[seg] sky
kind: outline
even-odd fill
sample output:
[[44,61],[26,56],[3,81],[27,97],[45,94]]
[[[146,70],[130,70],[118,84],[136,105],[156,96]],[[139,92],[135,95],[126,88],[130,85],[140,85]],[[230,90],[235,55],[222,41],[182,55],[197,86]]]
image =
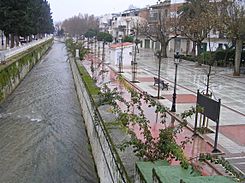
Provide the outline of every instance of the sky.
[[[116,13],[121,12],[127,9],[131,5],[133,5],[138,8],[142,8],[148,6],[146,5],[151,5],[156,4],[157,0],[47,0],[50,4],[53,18],[55,23],[56,22],[62,21],[64,20],[80,13],[83,14],[87,14],[92,15],[99,16],[110,13]],[[182,1],[184,0],[172,0],[172,2],[177,2]]]

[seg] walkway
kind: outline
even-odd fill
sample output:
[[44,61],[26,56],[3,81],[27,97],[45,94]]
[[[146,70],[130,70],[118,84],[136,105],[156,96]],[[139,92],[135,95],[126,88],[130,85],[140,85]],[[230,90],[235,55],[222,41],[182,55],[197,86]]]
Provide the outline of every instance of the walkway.
[[[245,94],[244,90],[245,86],[245,77],[243,76],[236,78],[232,76],[232,68],[213,68],[210,87],[215,100],[221,98],[222,105],[220,119],[219,148],[238,170],[244,174],[245,174],[245,140],[244,136],[245,128]],[[205,72],[207,70],[205,66],[196,66],[195,63],[187,61],[181,61],[178,68],[177,93],[177,114],[189,109],[191,106],[195,106],[197,88],[201,91],[205,90],[206,76]],[[153,77],[157,77],[158,62],[153,55],[152,50],[141,50],[137,60],[138,64],[137,79],[140,82],[133,84],[142,91],[144,91],[153,96],[157,96],[157,86],[153,86]],[[175,67],[173,63],[173,59],[169,58],[163,60],[161,68],[161,78],[167,81],[170,85],[169,90],[165,90],[161,91],[161,95],[164,99],[158,100],[164,105],[171,109],[174,80]],[[122,75],[130,82],[132,79],[132,73],[131,66],[124,66]],[[214,140],[214,133],[204,135],[206,140],[213,144]],[[215,132],[215,123],[210,121],[209,124],[211,130]],[[111,64],[110,68],[117,72],[119,67]],[[192,127],[194,124],[194,116],[191,120],[187,120]],[[106,62],[109,58],[107,55]]]
[[26,43],[22,45],[9,49],[5,50],[1,50],[0,53],[0,64],[3,61],[8,61],[6,60],[13,56],[25,51],[32,47],[42,43],[52,38],[52,36],[48,36],[46,37],[41,39],[35,40],[31,41],[33,42],[27,43]]
[[[220,131],[218,144],[220,145],[220,149],[225,152],[227,157],[234,163],[232,156],[235,159],[239,158],[239,164],[236,160],[235,167],[245,175],[245,140],[244,136],[245,130],[245,94],[244,90],[245,86],[245,76],[243,75],[239,78],[232,76],[232,68],[213,68],[210,84],[210,88],[215,99],[221,99],[222,104],[220,118]],[[195,106],[197,88],[201,91],[205,90],[207,68],[204,66],[201,67],[192,62],[186,61],[182,61],[179,65],[178,69],[177,84],[177,113],[180,113],[192,106]],[[136,85],[151,94],[156,95],[157,91],[157,87],[153,87],[153,82],[152,77],[157,75],[158,60],[155,60],[152,52],[141,50],[141,54],[138,61],[139,68],[137,77],[140,83]],[[167,107],[171,108],[174,82],[175,65],[173,64],[174,60],[170,58],[163,60],[161,68],[161,78],[169,82],[171,88],[167,91],[161,91],[161,95],[166,99],[160,100]],[[131,77],[131,69],[124,69],[125,73],[124,76],[130,79]],[[213,143],[214,139],[214,133],[206,134],[206,138]],[[215,132],[215,123],[210,121],[210,128]],[[192,125],[194,125],[194,117],[187,121]]]
[[[130,100],[130,95],[126,89],[125,89],[123,84],[119,83],[116,79],[117,75],[118,75],[112,67],[106,67],[107,72],[101,73],[97,72],[101,69],[102,65],[98,70],[97,65],[94,62],[93,66],[96,68],[94,73],[91,72],[91,60],[96,60],[96,58],[92,57],[90,57],[90,58],[84,61],[82,61],[82,63],[90,74],[92,76],[96,78],[98,87],[99,86],[101,86],[105,83],[107,83],[107,86],[111,88],[111,89],[116,88],[118,88],[118,90],[125,100]],[[164,128],[166,124],[167,125],[167,126],[177,124],[177,123],[172,124],[172,117],[168,114],[167,113],[166,119],[166,123],[164,126],[160,121],[161,120],[158,114],[156,114],[154,109],[149,107],[143,103],[142,102],[142,107],[144,111],[144,113],[146,117],[150,122],[151,130],[153,137],[157,137],[159,134],[159,129],[160,129]],[[200,153],[211,153],[212,149],[212,144],[208,143],[201,138],[197,137],[193,139],[193,143],[190,144],[190,143],[186,145],[185,152],[186,156],[195,161],[197,161],[196,160]],[[177,142],[181,142],[183,140],[187,137],[192,138],[193,133],[190,129],[186,128],[184,128],[182,133],[178,134],[177,137]],[[203,175],[215,175],[219,174],[219,172],[205,164],[204,163],[202,171]],[[134,130],[138,137],[141,138],[142,136],[138,127],[134,125]],[[132,166],[136,166],[134,161]],[[176,161],[171,163],[176,164]],[[124,108],[123,106],[120,107]]]

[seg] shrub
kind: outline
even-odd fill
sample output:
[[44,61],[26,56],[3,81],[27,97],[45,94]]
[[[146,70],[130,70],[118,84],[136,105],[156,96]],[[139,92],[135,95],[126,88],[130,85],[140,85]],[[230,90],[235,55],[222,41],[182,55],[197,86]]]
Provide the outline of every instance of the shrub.
[[198,62],[201,63],[209,65],[213,65],[214,63],[215,58],[214,57],[214,52],[211,52],[207,51],[209,52],[204,52],[202,53],[198,56],[197,57]]
[[192,62],[196,61],[196,57],[195,57],[191,55],[180,55],[180,59],[191,61],[194,61]]
[[70,52],[74,58],[76,55],[76,49],[80,50],[79,51],[79,56],[82,61],[83,59],[88,52],[89,50],[84,47],[84,43],[82,42],[74,42],[73,39],[67,39],[66,41],[66,45],[68,52]]

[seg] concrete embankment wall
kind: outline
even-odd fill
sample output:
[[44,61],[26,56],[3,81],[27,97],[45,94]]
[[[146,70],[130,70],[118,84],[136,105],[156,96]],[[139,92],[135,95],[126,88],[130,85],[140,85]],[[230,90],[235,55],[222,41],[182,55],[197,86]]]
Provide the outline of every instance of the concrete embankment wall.
[[82,78],[81,77],[76,64],[74,60],[70,59],[70,62],[72,70],[76,88],[81,107],[82,112],[87,130],[88,135],[92,149],[92,152],[100,180],[101,183],[126,183],[130,182],[124,167],[117,153],[103,122],[102,118],[98,110],[94,105],[93,100],[91,96],[88,92]]
[[0,102],[2,102],[8,95],[12,93],[12,92],[29,72],[33,67],[47,51],[52,45],[53,43],[53,39],[50,39],[45,42],[31,48],[24,52],[12,57],[8,59],[6,65],[1,65],[0,70]]

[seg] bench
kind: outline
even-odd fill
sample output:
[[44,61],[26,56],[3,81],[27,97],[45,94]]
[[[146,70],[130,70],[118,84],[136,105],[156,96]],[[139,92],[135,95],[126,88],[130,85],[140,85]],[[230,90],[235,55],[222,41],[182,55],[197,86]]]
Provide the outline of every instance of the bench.
[[169,83],[165,83],[164,80],[160,79],[160,80],[156,77],[154,77],[154,86],[157,85],[161,84],[160,85],[160,87],[162,90],[167,89],[168,90]]

